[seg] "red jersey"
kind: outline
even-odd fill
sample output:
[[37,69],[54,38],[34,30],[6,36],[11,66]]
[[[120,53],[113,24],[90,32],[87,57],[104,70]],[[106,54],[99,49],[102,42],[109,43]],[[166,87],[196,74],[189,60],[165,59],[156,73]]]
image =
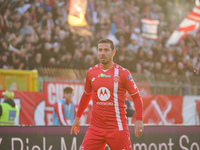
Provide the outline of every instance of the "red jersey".
[[136,85],[133,80],[132,76],[128,70],[114,63],[112,67],[110,69],[106,70],[102,70],[100,66],[100,64],[98,64],[92,67],[88,70],[86,78],[85,91],[87,94],[92,93],[93,107],[92,111],[91,124],[105,129],[118,128],[119,130],[123,130],[124,125],[127,125],[127,117],[126,119],[125,103],[127,90],[130,95],[134,95],[138,93],[139,91]]

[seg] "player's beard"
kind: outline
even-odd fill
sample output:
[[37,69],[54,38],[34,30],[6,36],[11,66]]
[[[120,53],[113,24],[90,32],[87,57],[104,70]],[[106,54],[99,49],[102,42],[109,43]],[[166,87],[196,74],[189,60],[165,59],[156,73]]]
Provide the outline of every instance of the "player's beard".
[[100,62],[101,63],[105,65],[108,64],[109,61],[105,58],[104,57],[102,61],[102,58],[99,58]]
[[105,65],[109,63],[106,61],[100,61],[100,63]]
[[101,60],[100,58],[100,63],[104,65],[105,65],[109,64],[112,60],[113,59],[107,59]]
[[109,56],[103,55],[100,56],[99,54],[99,59],[100,63],[104,64],[102,65],[107,65],[108,64],[112,61],[113,61],[111,56],[110,55],[112,54],[107,55]]

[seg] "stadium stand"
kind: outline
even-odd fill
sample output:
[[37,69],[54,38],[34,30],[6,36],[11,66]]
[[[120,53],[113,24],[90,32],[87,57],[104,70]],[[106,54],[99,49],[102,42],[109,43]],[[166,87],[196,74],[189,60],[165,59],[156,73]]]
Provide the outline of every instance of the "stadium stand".
[[[98,62],[97,55],[96,42],[101,38],[111,38],[115,43],[117,47],[117,53],[115,57],[115,62],[129,69],[134,75],[136,79],[150,82],[153,88],[156,84],[159,90],[155,90],[155,93],[172,93],[168,91],[162,92],[160,87],[169,89],[174,86],[185,87],[185,90],[179,90],[173,94],[200,94],[197,86],[200,82],[199,76],[200,72],[200,33],[188,36],[183,39],[176,45],[165,46],[167,40],[173,31],[177,28],[179,24],[189,13],[196,4],[185,0],[179,1],[167,0],[169,1],[149,0],[137,0],[133,1],[129,0],[104,0],[98,1],[88,0],[86,19],[92,32],[92,36],[81,37],[71,32],[68,20],[68,10],[69,0],[0,0],[0,69],[9,69],[30,70],[37,69],[40,76],[60,77],[75,78],[79,79],[85,75],[85,70]],[[142,35],[141,19],[143,18],[155,20],[159,20],[158,35],[157,40],[146,39]],[[191,90],[197,92],[189,92],[187,86],[197,87],[197,89]]]

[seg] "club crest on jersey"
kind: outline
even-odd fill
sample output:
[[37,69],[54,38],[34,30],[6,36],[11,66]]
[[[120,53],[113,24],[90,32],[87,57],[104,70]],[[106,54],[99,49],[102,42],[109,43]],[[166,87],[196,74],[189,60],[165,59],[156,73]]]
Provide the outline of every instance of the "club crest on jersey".
[[97,75],[99,76],[98,77],[112,78],[111,77],[111,75],[107,75],[102,73]]
[[114,75],[113,80],[115,83],[119,82],[119,76],[115,76]]
[[97,94],[99,99],[103,101],[107,101],[110,97],[110,92],[106,87],[102,87],[98,89]]

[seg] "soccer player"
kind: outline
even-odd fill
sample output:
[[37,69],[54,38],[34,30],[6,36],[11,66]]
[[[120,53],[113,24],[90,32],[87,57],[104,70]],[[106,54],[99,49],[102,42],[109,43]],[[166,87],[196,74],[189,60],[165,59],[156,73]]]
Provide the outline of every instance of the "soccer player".
[[125,107],[126,94],[127,90],[133,99],[136,112],[135,133],[136,137],[140,137],[143,132],[143,123],[142,119],[143,103],[137,87],[129,71],[126,69],[113,62],[113,58],[116,52],[113,41],[109,39],[101,39],[98,43],[98,56],[100,63],[90,68],[87,73],[85,86],[85,90],[81,98],[78,109],[77,115],[72,125],[71,134],[74,132],[76,135],[79,131],[80,123],[80,118],[87,106],[92,97],[93,103],[92,115],[90,125],[86,133],[81,146],[81,150],[104,150],[107,143],[111,150],[132,150],[129,132],[128,128]]

